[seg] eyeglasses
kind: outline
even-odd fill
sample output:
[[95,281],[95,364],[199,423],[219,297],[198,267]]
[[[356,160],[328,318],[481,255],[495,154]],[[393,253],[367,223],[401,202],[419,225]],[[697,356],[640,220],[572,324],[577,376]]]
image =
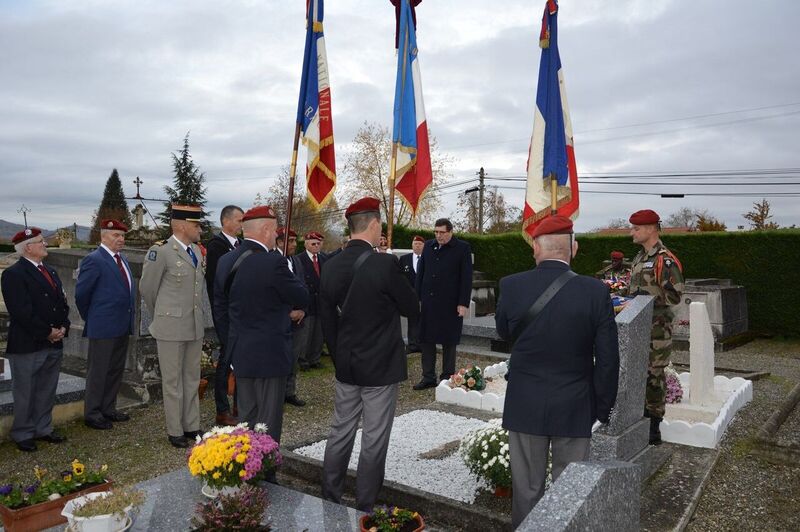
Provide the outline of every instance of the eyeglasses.
[[46,246],[47,246],[47,244],[45,240],[41,240],[37,241],[27,242],[26,245],[43,244]]

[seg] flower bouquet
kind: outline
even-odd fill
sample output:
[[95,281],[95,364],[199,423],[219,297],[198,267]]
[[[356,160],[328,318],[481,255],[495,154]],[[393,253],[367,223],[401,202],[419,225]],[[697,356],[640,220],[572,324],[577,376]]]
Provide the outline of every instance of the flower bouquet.
[[422,517],[419,513],[397,507],[382,506],[378,506],[374,508],[372,513],[361,517],[360,522],[361,531],[366,532],[415,532],[424,530],[424,521]]
[[500,427],[500,420],[493,420],[485,427],[470,432],[461,442],[459,452],[471,473],[485,480],[496,490],[496,494],[500,495],[511,486],[511,475],[508,436],[508,431]]
[[677,373],[671,363],[664,369],[666,385],[666,403],[671,404],[680,403],[683,396],[683,391],[681,383]]
[[456,373],[451,376],[448,382],[451,388],[462,387],[468,390],[473,390],[480,391],[486,388],[486,383],[480,367],[473,365],[468,368],[462,368]]
[[265,478],[266,474],[283,462],[278,443],[266,432],[266,425],[257,423],[254,429],[249,429],[246,422],[235,426],[215,427],[197,440],[189,455],[188,468],[192,475],[201,477],[208,487],[214,490],[221,490],[227,487],[239,487],[245,482],[254,483]]

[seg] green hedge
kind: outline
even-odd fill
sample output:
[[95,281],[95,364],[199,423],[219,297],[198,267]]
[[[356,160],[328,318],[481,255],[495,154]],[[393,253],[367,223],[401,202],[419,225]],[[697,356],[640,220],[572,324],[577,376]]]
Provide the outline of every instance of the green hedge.
[[[748,308],[750,330],[755,332],[796,336],[800,335],[800,313],[796,310],[800,300],[800,230],[778,230],[759,232],[712,232],[664,235],[663,241],[681,260],[686,278],[716,278],[729,279],[747,289]],[[534,264],[532,250],[518,232],[499,235],[458,234],[471,244],[475,258],[475,268],[496,280],[504,276],[531,268]],[[633,244],[629,236],[578,235],[579,251],[573,265],[576,272],[591,275],[600,269],[612,250],[624,251],[626,258],[632,258],[640,248]],[[394,248],[408,248],[414,233],[428,238],[433,238],[432,231],[417,231],[395,226],[393,238]]]

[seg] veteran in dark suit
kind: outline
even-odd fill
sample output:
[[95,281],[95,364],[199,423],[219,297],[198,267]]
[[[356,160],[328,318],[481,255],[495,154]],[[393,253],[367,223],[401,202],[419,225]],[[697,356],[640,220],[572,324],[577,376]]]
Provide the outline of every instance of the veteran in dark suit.
[[14,408],[10,437],[21,451],[32,452],[37,450],[35,439],[58,444],[67,439],[53,430],[52,415],[63,351],[62,339],[68,334],[70,326],[68,315],[69,309],[63,290],[62,284],[55,270],[43,264],[42,260],[47,256],[47,246],[39,228],[28,228],[13,235],[12,241],[20,258],[15,264],[5,270],[2,275],[1,287],[4,300],[10,319],[6,351],[13,377],[12,384],[12,393]]
[[84,400],[84,421],[87,426],[96,429],[111,429],[113,422],[123,422],[131,419],[127,414],[116,410],[116,400],[121,384],[127,356],[129,338],[133,331],[135,315],[135,286],[131,270],[126,257],[120,253],[125,244],[125,234],[128,230],[127,226],[116,220],[102,220],[100,226],[100,246],[81,261],[75,291],[76,306],[84,322],[83,335],[89,338],[85,395]]
[[277,226],[275,211],[269,206],[258,206],[247,211],[243,218],[244,241],[238,253],[226,255],[221,261],[215,282],[218,296],[228,283],[227,306],[229,325],[227,340],[233,367],[237,378],[240,418],[252,427],[257,423],[265,423],[271,436],[279,443],[281,435],[286,382],[293,366],[291,320],[302,318],[303,310],[293,310],[308,305],[309,294],[304,285],[293,275],[281,254],[271,252],[275,246]]
[[419,332],[419,341],[422,354],[422,380],[414,386],[415,391],[436,386],[436,345],[441,343],[443,352],[442,369],[438,380],[448,379],[455,372],[456,346],[460,341],[463,319],[467,314],[471,300],[472,278],[472,261],[470,244],[454,237],[452,223],[447,219],[436,220],[434,230],[435,238],[426,242],[422,252],[422,259],[418,267],[416,288],[421,302],[421,312]]
[[[571,219],[553,215],[541,222],[534,232],[534,254],[537,265],[535,269],[505,277],[500,282],[500,294],[496,315],[497,333],[506,340],[518,339],[512,349],[502,425],[509,431],[509,446],[512,476],[512,526],[517,527],[543,495],[548,455],[552,448],[552,476],[554,482],[569,463],[588,459],[592,426],[596,420],[607,423],[616,398],[619,368],[617,331],[613,309],[607,289],[600,280],[572,274],[569,263],[578,249],[573,237]],[[533,304],[547,288],[561,276],[566,282],[529,324],[524,318]]]
[[[416,288],[416,280],[425,240],[422,236],[416,235],[412,241],[412,253],[407,254],[400,257],[400,263],[404,273],[412,286]],[[408,343],[406,347],[406,353],[411,353],[420,352],[419,343],[419,320],[411,320],[409,319],[407,323],[407,331]]]
[[171,226],[173,234],[169,239],[150,248],[144,261],[140,286],[141,295],[148,310],[153,317],[148,331],[156,339],[168,438],[174,447],[189,447],[199,431],[200,421],[198,387],[200,376],[200,363],[205,322],[202,296],[206,288],[200,249],[197,244],[200,240],[200,224],[203,215],[201,207],[173,204]]
[[394,255],[373,252],[381,234],[380,201],[374,198],[364,198],[349,206],[345,214],[352,237],[345,250],[327,263],[322,279],[319,309],[326,343],[332,351],[336,371],[334,417],[324,455],[322,493],[324,498],[340,503],[347,469],[359,421],[362,421],[362,437],[356,483],[356,507],[364,511],[371,511],[383,482],[386,456],[397,399],[399,383],[407,379],[407,362],[400,324],[400,315],[415,319],[418,315],[418,299]]
[[[228,398],[228,380],[230,373],[230,357],[226,355],[225,342],[216,325],[216,318],[213,313],[214,305],[214,284],[216,271],[220,258],[225,254],[237,248],[242,241],[238,236],[241,230],[242,224],[243,210],[235,205],[226,205],[220,213],[221,231],[213,236],[206,244],[206,271],[205,276],[208,294],[218,339],[220,343],[219,357],[214,377],[214,393],[216,412],[215,422],[219,425],[234,425],[238,424],[238,419],[232,414]],[[236,394],[234,389],[234,407],[236,402]]]
[[322,331],[317,312],[320,286],[320,277],[323,265],[328,257],[320,251],[324,238],[319,232],[309,232],[304,239],[305,250],[296,257],[300,263],[306,286],[310,296],[310,300],[303,323],[302,332],[297,339],[301,344],[305,344],[300,354],[299,365],[302,370],[321,367],[320,359],[323,341]]

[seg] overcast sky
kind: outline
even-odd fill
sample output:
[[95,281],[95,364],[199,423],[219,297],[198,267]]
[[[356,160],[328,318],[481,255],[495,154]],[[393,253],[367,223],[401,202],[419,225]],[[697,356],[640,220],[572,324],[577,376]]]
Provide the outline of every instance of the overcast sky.
[[[20,205],[30,207],[30,223],[50,228],[71,223],[88,224],[112,168],[118,168],[127,195],[134,195],[133,178],[141,176],[144,197],[163,197],[162,186],[171,182],[171,154],[189,130],[193,158],[207,176],[209,210],[216,211],[229,202],[247,207],[290,159],[305,33],[305,0],[128,0],[0,0],[0,219],[21,222]],[[736,182],[800,182],[800,31],[800,3],[785,1],[562,1],[559,18],[560,48],[572,118],[579,175],[753,170],[781,169],[777,176],[706,180],[715,186],[652,186],[631,178],[628,185],[584,183],[577,229],[585,231],[641,208],[653,208],[665,216],[683,206],[707,209],[733,228],[746,223],[742,216],[759,197],[702,196],[671,199],[641,195],[591,194],[587,191],[756,193],[800,190],[800,184],[748,186]],[[443,152],[454,158],[453,179],[472,177],[481,165],[491,177],[524,176],[531,129],[539,59],[538,37],[544,0],[426,0],[417,8],[419,53],[428,123]],[[358,127],[365,121],[390,125],[396,69],[393,9],[388,0],[327,0],[325,22],[337,154],[341,162]],[[777,223],[800,223],[797,197],[769,197]],[[506,188],[504,192],[512,204],[522,207],[523,190]],[[453,214],[458,189],[449,190],[442,215]],[[486,181],[491,185],[521,187],[522,181]]]

